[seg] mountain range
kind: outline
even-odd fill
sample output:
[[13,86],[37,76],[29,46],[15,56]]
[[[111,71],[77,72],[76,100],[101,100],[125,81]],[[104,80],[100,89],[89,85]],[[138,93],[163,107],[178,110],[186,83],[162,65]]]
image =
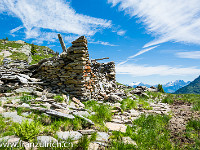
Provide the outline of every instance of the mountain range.
[[183,87],[179,89],[175,92],[173,93],[178,94],[200,94],[200,76],[197,78],[189,84],[188,85]]
[[[186,86],[190,83],[190,81],[186,82],[182,80],[175,80],[177,81],[172,81],[162,85],[163,88],[166,93],[173,93],[179,89]],[[153,85],[147,84],[140,82],[134,82],[129,85],[133,87],[134,87],[134,88],[138,86],[144,86],[149,87],[153,86],[157,87],[157,85]]]

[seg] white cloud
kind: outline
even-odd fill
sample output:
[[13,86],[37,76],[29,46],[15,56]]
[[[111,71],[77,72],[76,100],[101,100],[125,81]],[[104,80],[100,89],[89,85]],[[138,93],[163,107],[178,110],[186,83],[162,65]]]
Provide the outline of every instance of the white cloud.
[[99,44],[107,46],[117,46],[119,45],[110,44],[109,42],[99,41],[89,41],[89,43],[95,44]]
[[119,11],[125,11],[125,13],[130,15],[131,17],[136,16],[140,21],[144,23],[145,27],[146,27],[147,33],[151,34],[155,36],[155,40],[148,43],[143,47],[147,47],[161,43],[169,41],[180,42],[187,43],[200,44],[200,9],[199,0],[162,0],[164,1],[158,0],[108,0],[108,3],[111,3],[113,7],[119,4]]
[[175,55],[180,58],[185,58],[196,59],[200,59],[200,51],[192,51],[188,52],[177,52]]
[[0,5],[0,12],[5,12],[19,18],[22,22],[25,29],[26,38],[30,39],[31,38],[37,38],[43,34],[48,34],[45,36],[49,36],[49,32],[58,32],[67,34],[82,35],[91,36],[100,30],[105,28],[109,28],[113,25],[110,20],[101,19],[79,14],[71,7],[69,2],[65,2],[65,0],[43,0],[45,1],[37,0],[1,0]]
[[147,48],[140,51],[134,55],[130,56],[124,61],[119,63],[118,65],[122,65],[126,63],[130,60],[144,53],[156,48],[157,47],[159,46],[155,46],[153,47]]
[[171,75],[179,76],[194,75],[199,75],[200,73],[200,69],[199,69],[195,67],[191,67],[185,68],[166,66],[168,65],[152,66],[143,65],[131,64],[126,64],[122,65],[116,65],[116,70],[117,74],[129,74],[135,77],[149,76],[154,75],[168,76]]
[[124,34],[125,36],[126,31],[124,30],[119,30],[117,33],[117,35],[123,36]]
[[11,30],[10,31],[11,35],[12,34],[23,28],[23,26],[19,26],[15,28]]

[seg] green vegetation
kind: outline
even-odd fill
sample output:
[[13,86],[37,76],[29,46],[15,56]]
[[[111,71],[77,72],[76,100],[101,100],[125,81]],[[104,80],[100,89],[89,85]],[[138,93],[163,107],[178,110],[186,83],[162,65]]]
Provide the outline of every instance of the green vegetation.
[[[173,145],[170,141],[170,137],[169,130],[167,130],[167,125],[170,119],[170,117],[166,115],[147,115],[149,116],[142,115],[141,117],[133,121],[133,127],[128,126],[126,132],[127,133],[124,133],[117,131],[112,132],[112,138],[111,136],[112,142],[111,141],[112,148],[110,149],[137,149],[142,150],[147,149],[164,149],[168,150],[169,149],[173,149]],[[137,143],[137,148],[135,146],[123,143],[122,141],[122,137],[126,137],[128,136]]]
[[188,85],[181,88],[174,93],[177,94],[200,94],[200,76],[197,78]]
[[1,54],[0,56],[0,65],[3,65],[3,60],[4,58]]
[[59,95],[55,95],[57,96],[54,96],[54,99],[58,102],[63,102],[64,100],[65,99],[61,96]]
[[133,109],[138,107],[138,104],[136,100],[133,100],[129,98],[122,100],[121,104],[121,108],[123,111]]
[[98,123],[102,125],[103,125],[105,121],[111,121],[112,117],[111,109],[110,106],[106,105],[94,105],[93,108],[94,113],[95,111],[95,115],[93,115],[89,118],[96,123]]
[[13,55],[9,56],[12,60],[23,60],[27,61],[28,60],[28,56],[23,53],[17,52],[12,52],[12,54]]
[[193,149],[195,150],[200,149],[200,120],[191,120],[187,123],[186,130],[186,137],[194,142],[191,144],[189,144],[185,147],[188,149]]
[[37,55],[32,55],[32,60],[31,65],[34,64],[35,64],[42,60],[42,59],[49,58],[53,57],[55,55],[50,54],[48,55],[41,55],[43,56]]
[[30,99],[31,100],[35,99],[35,97],[31,95],[28,95],[24,93],[23,94],[20,98],[20,100],[24,103],[30,103]]
[[173,96],[174,95],[169,94],[162,100],[162,104],[163,103],[173,104],[174,103]]
[[37,54],[37,49],[36,51],[35,46],[34,44],[31,44],[31,53],[33,56],[36,52]]
[[27,120],[24,121],[20,124],[18,123],[17,122],[13,128],[15,132],[16,135],[19,136],[22,140],[31,141],[35,139],[36,137],[37,136],[38,136],[41,131],[39,122],[35,122],[35,121],[30,122]]
[[158,84],[158,88],[157,86],[159,92],[164,93],[164,90],[161,84]]

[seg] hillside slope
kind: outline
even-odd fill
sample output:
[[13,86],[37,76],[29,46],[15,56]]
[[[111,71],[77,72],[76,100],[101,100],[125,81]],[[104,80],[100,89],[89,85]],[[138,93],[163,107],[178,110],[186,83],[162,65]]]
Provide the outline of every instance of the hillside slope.
[[1,40],[0,38],[0,65],[1,65],[6,62],[8,62],[16,60],[25,61],[30,64],[34,64],[45,58],[47,58],[55,56],[56,54],[53,50],[45,46],[40,46],[32,44],[30,44],[20,40],[19,41],[15,41]]
[[174,93],[177,94],[200,94],[200,76],[197,78],[188,85],[184,87],[181,88]]

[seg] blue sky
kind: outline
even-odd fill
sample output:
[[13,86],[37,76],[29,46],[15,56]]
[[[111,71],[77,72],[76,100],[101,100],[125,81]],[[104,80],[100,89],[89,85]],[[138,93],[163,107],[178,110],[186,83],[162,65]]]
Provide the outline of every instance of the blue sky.
[[67,47],[71,45],[71,42],[80,36],[85,35],[89,41],[88,46],[91,59],[92,58],[110,57],[109,61],[116,61],[117,82],[128,84],[132,82],[142,82],[151,84],[155,84],[159,83],[163,84],[170,81],[181,79],[187,81],[191,81],[200,75],[200,9],[199,0],[170,0],[166,1],[154,0],[149,1],[145,0],[67,0],[0,0],[0,39],[7,37],[11,40],[23,40],[27,42],[51,47],[54,51],[63,52],[56,35],[61,32]]

